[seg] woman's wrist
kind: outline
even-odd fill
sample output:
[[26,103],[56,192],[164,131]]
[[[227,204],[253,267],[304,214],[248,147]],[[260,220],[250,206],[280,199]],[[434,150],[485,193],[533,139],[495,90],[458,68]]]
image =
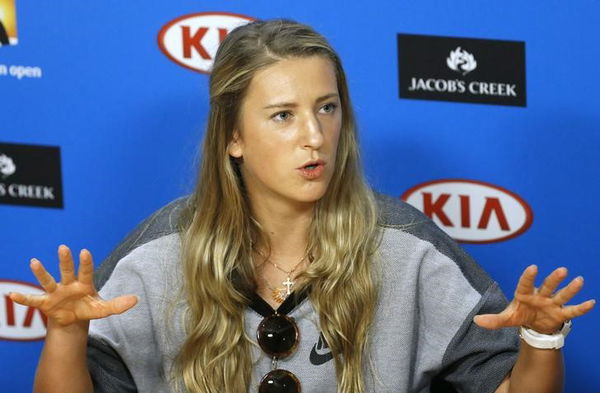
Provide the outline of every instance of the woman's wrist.
[[74,339],[81,338],[85,337],[87,339],[88,332],[89,328],[89,321],[80,321],[72,324],[66,325],[62,325],[56,321],[49,318],[47,326],[47,338],[54,337],[69,338]]

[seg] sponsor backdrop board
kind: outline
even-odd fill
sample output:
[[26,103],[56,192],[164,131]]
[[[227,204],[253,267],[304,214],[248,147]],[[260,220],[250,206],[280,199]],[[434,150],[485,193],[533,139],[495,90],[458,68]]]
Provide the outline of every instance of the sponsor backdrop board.
[[[163,2],[93,2],[0,0],[0,328],[0,385],[3,391],[29,392],[46,324],[40,313],[11,303],[5,296],[11,290],[39,291],[28,268],[30,257],[40,258],[55,275],[57,245],[90,249],[99,263],[135,224],[167,202],[190,191],[198,146],[206,120],[208,69],[219,41],[236,25],[255,18],[288,17],[310,24],[329,38],[343,58],[359,123],[366,174],[375,188],[419,207],[466,248],[510,295],[522,268],[535,262],[545,275],[561,264],[570,267],[570,277],[584,275],[587,285],[576,300],[600,297],[598,221],[600,121],[596,88],[600,83],[596,22],[600,9],[598,1],[548,2],[541,9],[537,3],[512,0],[487,5],[459,0],[445,6],[430,0],[415,2],[321,2],[310,0],[280,5],[261,0],[250,2],[193,1]],[[595,338],[600,321],[599,310],[577,320],[564,350],[567,364],[567,392],[595,392],[600,384],[597,365],[600,346]]]

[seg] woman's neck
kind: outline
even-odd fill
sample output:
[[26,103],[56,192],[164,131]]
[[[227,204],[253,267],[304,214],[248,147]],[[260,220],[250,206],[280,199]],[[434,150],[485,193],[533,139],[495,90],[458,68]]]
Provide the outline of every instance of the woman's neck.
[[305,254],[308,240],[308,233],[313,217],[313,212],[314,204],[293,205],[281,203],[270,203],[264,200],[259,203],[252,204],[252,208],[255,218],[261,225],[269,243],[270,258],[277,259],[283,264],[293,263]]
[[258,245],[256,256],[257,292],[275,310],[299,282],[294,278],[305,269],[309,260],[306,255],[308,239],[308,233],[313,217],[314,204],[292,204],[279,200],[273,202],[264,197],[257,203],[252,203],[252,209],[254,217],[260,224],[264,232],[268,245]]

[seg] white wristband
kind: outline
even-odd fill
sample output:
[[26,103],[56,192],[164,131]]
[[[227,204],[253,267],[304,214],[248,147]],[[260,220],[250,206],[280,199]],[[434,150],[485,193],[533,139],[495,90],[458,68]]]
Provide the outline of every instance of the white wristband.
[[550,335],[540,333],[534,330],[523,327],[520,327],[519,335],[527,344],[535,348],[542,349],[561,349],[564,345],[565,338],[569,332],[572,324],[570,320],[564,323],[560,331]]

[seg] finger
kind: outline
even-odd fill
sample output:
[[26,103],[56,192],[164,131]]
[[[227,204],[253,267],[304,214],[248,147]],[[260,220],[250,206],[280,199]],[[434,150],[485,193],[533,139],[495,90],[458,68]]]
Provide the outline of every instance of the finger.
[[91,253],[88,250],[84,249],[80,251],[80,262],[78,270],[78,279],[81,283],[91,285],[93,284],[93,261]]
[[10,292],[9,295],[10,299],[19,304],[23,305],[37,308],[41,306],[46,298],[45,295],[27,295],[16,292]]
[[54,279],[46,270],[40,261],[34,258],[30,261],[30,268],[38,281],[42,287],[47,293],[51,293],[55,291],[57,287],[56,281]]
[[538,292],[541,296],[550,297],[559,285],[566,277],[568,273],[567,269],[564,267],[560,267],[555,270],[549,275],[545,279]]
[[583,277],[579,276],[574,279],[566,286],[557,292],[553,298],[554,303],[561,306],[565,304],[573,298],[583,287],[584,281]]
[[515,295],[519,294],[524,295],[532,294],[535,289],[535,279],[538,270],[536,265],[529,265],[523,272],[520,278],[516,288]]
[[126,295],[118,297],[106,302],[107,310],[110,314],[108,315],[120,314],[128,310],[137,304],[138,300],[138,297],[134,295]]
[[61,284],[67,284],[71,283],[75,281],[75,273],[74,264],[71,252],[69,248],[65,245],[61,245],[58,250],[61,279]]
[[593,308],[595,304],[595,300],[589,300],[577,305],[565,307],[561,310],[565,319],[572,319],[578,317],[587,313]]
[[474,318],[474,322],[479,326],[483,328],[492,330],[497,329],[504,327],[511,326],[507,323],[509,322],[509,318],[508,314],[501,313],[499,314],[486,314],[476,315]]

